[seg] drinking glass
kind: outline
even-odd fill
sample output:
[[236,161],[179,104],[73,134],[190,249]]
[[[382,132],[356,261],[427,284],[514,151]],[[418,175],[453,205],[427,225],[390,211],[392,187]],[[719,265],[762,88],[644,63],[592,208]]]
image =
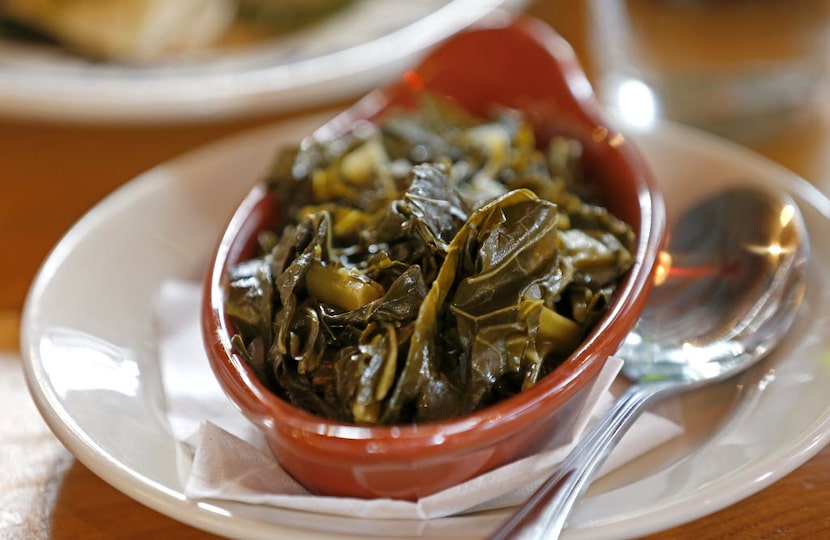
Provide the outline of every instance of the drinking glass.
[[826,96],[830,26],[830,2],[826,0],[592,0],[592,41],[598,78],[597,91],[600,99],[626,121],[638,125],[653,123],[663,118],[695,126],[725,136],[739,139],[759,137],[795,123],[811,110],[809,106]]

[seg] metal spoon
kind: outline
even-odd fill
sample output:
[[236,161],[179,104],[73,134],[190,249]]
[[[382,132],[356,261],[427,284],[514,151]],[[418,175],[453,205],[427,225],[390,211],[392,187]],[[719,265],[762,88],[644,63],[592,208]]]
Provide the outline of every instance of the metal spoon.
[[671,231],[667,257],[673,259],[662,283],[654,288],[639,322],[616,355],[624,359],[623,375],[635,382],[569,454],[556,473],[544,483],[490,539],[557,539],[576,500],[584,491],[613,448],[648,405],[675,394],[727,378],[750,367],[769,352],[789,330],[803,295],[809,245],[803,221],[796,204],[787,196],[751,188],[735,188],[705,200],[687,212]]

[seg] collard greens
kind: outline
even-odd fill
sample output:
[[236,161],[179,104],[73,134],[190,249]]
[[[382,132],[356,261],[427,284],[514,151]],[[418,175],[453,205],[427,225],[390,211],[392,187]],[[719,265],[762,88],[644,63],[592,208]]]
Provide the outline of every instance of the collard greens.
[[281,150],[266,183],[277,195],[286,227],[260,236],[262,255],[233,268],[227,304],[239,332],[233,343],[261,379],[276,394],[302,408],[327,418],[363,424],[392,424],[433,421],[461,415],[528,389],[563,361],[584,338],[608,306],[620,277],[632,266],[633,231],[590,199],[581,180],[579,143],[558,137],[539,150],[531,127],[516,110],[502,109],[487,120],[474,119],[446,101],[426,96],[418,110],[391,114],[377,124],[358,124],[351,135],[327,144],[308,140],[298,147]]

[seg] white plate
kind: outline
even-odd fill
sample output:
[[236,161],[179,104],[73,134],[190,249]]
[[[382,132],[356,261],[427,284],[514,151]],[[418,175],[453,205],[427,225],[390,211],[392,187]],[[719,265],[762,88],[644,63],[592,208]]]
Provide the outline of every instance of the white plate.
[[0,40],[0,114],[16,116],[91,122],[144,122],[178,120],[211,119],[278,110],[360,95],[372,88],[380,86],[409,67],[424,50],[456,32],[489,16],[499,16],[494,11],[511,12],[519,10],[528,0],[361,0],[327,20],[305,30],[250,47],[143,66],[130,66],[89,61],[45,46],[35,46]]
[[[274,147],[308,132],[319,123],[319,117],[257,131],[206,147],[153,169],[108,197],[72,228],[48,258],[33,285],[24,310],[22,340],[25,371],[35,401],[55,434],[81,462],[116,488],[156,510],[197,527],[233,537],[268,538],[283,534],[292,538],[369,537],[482,538],[504,518],[504,512],[416,522],[362,520],[217,501],[199,502],[184,497],[178,449],[166,422],[158,366],[148,330],[151,297],[164,279],[200,279],[210,252],[232,210],[269,163]],[[711,513],[764,488],[815,455],[830,438],[830,333],[830,242],[814,242],[807,300],[792,332],[776,354],[738,381],[697,392],[668,404],[683,408],[688,433],[598,481],[579,504],[566,535],[570,538],[617,538],[652,533]],[[830,201],[806,182],[774,164],[729,143],[673,126],[636,136],[647,159],[663,183],[671,215],[704,194],[730,184],[748,182],[790,192],[800,205],[813,238],[821,239],[830,233]],[[79,344],[66,340],[66,328],[91,336]]]

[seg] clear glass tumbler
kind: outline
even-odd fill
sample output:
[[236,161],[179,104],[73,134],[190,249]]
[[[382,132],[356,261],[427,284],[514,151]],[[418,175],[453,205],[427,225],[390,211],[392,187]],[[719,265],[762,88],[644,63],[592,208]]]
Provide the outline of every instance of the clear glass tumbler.
[[598,74],[597,92],[601,100],[633,124],[647,124],[663,118],[691,125],[732,138],[754,138],[794,123],[808,109],[806,105],[826,96],[830,26],[830,0],[592,0],[593,33],[592,42]]

